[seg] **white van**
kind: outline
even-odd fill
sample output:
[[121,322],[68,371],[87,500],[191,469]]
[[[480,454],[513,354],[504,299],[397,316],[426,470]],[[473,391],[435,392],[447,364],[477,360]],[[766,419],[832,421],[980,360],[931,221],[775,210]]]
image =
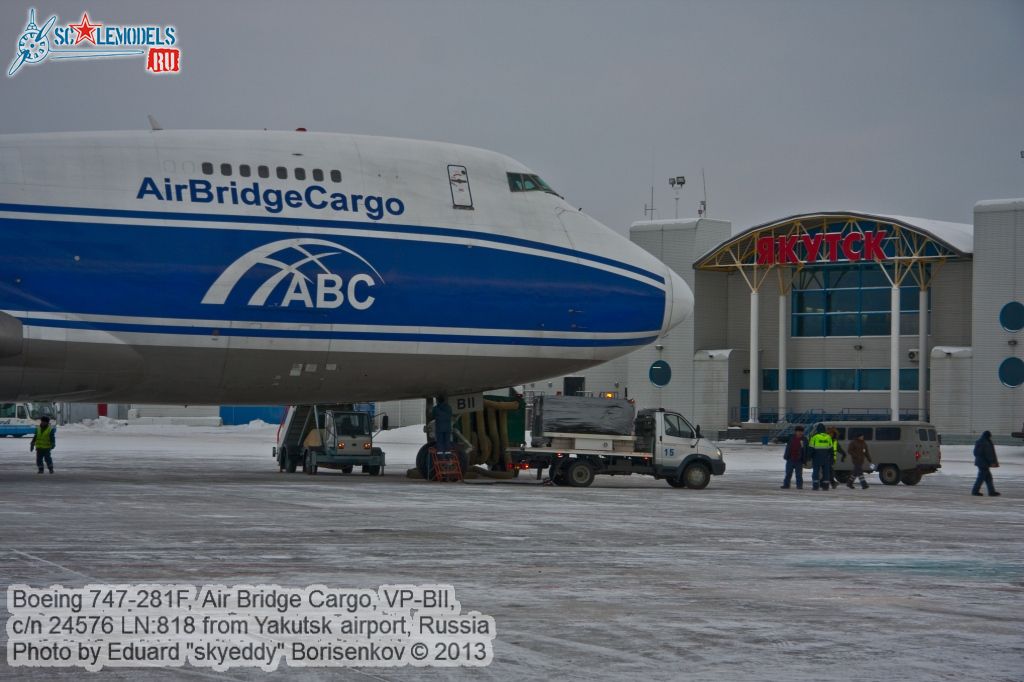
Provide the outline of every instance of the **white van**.
[[53,418],[54,414],[51,404],[43,403],[0,403],[0,437],[13,437],[18,438],[28,435],[34,435],[39,418],[44,415]]
[[[928,423],[915,421],[883,422],[850,421],[846,422],[824,422],[826,426],[837,430],[840,447],[845,451],[851,441],[859,435],[864,435],[869,454],[883,484],[895,485],[901,482],[907,485],[916,485],[925,474],[933,473],[941,467],[940,439],[934,426]],[[839,454],[834,465],[837,481],[846,482],[852,469],[852,461],[848,455],[845,460]]]

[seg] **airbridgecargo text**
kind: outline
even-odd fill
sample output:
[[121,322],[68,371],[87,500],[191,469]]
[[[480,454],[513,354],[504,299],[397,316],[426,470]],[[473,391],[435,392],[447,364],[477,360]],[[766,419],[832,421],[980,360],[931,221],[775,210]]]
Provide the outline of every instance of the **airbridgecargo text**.
[[90,671],[121,667],[205,667],[220,672],[236,667],[258,668],[270,672],[284,662],[293,667],[487,666],[493,661],[494,619],[475,611],[464,613],[451,585],[386,585],[374,590],[337,588],[316,585],[305,588],[287,588],[274,585],[241,586],[169,584],[125,585],[88,585],[83,588],[9,586],[7,596],[7,664],[13,667],[80,667]]
[[374,221],[381,220],[385,215],[398,216],[405,212],[404,202],[396,197],[384,197],[377,195],[347,194],[342,192],[330,192],[322,185],[310,185],[301,190],[284,190],[262,187],[258,181],[240,185],[235,180],[226,185],[215,185],[209,180],[191,179],[186,183],[173,183],[166,177],[161,184],[151,177],[144,177],[135,198],[141,200],[149,198],[167,202],[190,202],[194,204],[208,204],[213,203],[262,207],[266,211],[274,214],[281,213],[286,207],[298,209],[306,207],[318,210],[330,209],[336,212],[360,213]]

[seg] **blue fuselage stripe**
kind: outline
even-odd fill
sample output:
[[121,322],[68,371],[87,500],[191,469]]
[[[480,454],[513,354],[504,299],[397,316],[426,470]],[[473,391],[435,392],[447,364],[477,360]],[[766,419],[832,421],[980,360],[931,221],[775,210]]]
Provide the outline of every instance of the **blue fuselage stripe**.
[[566,338],[531,338],[504,336],[462,335],[418,333],[317,331],[249,329],[237,329],[218,327],[209,327],[91,322],[24,318],[24,323],[29,326],[65,329],[77,329],[116,332],[132,332],[197,336],[246,337],[315,340],[353,340],[452,343],[499,345],[579,347],[608,347],[645,345],[654,341],[656,336],[620,339]]
[[0,211],[27,213],[164,220],[273,225],[283,227],[300,227],[353,229],[423,235],[448,236],[525,247],[578,258],[614,267],[647,277],[661,284],[666,283],[663,276],[628,263],[572,249],[526,239],[461,229],[399,224],[265,216],[250,216],[162,211],[149,211],[0,203]]

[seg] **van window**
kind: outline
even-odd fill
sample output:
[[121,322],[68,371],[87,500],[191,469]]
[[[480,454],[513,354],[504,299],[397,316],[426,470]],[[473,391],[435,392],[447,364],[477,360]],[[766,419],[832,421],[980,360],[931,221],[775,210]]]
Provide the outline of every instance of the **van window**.
[[864,436],[865,440],[869,441],[873,439],[873,429],[870,427],[849,427],[849,435],[850,441],[860,436]]
[[836,439],[841,440],[846,440],[846,427],[834,427],[837,433]]
[[15,403],[2,403],[0,406],[0,418],[13,418],[15,415]]
[[933,429],[928,429],[928,440],[932,442],[938,441],[937,440],[937,434],[935,430]]
[[900,427],[878,427],[876,430],[876,440],[881,441],[899,441],[901,437],[901,431]]
[[30,418],[24,405],[18,405],[17,412],[17,418],[24,419]]

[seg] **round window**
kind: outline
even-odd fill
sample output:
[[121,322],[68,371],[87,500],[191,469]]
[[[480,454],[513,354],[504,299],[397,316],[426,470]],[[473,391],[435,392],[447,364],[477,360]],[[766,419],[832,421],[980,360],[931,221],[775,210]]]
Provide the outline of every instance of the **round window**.
[[1024,329],[1024,305],[1016,301],[1005,304],[999,313],[999,321],[1002,327],[1007,331],[1016,332]]
[[1011,357],[1005,359],[1000,365],[998,371],[1000,381],[1005,385],[1011,387],[1017,387],[1024,383],[1024,360],[1016,357]]
[[668,363],[662,360],[653,362],[649,369],[649,379],[655,386],[662,387],[667,386],[671,379],[671,369]]

